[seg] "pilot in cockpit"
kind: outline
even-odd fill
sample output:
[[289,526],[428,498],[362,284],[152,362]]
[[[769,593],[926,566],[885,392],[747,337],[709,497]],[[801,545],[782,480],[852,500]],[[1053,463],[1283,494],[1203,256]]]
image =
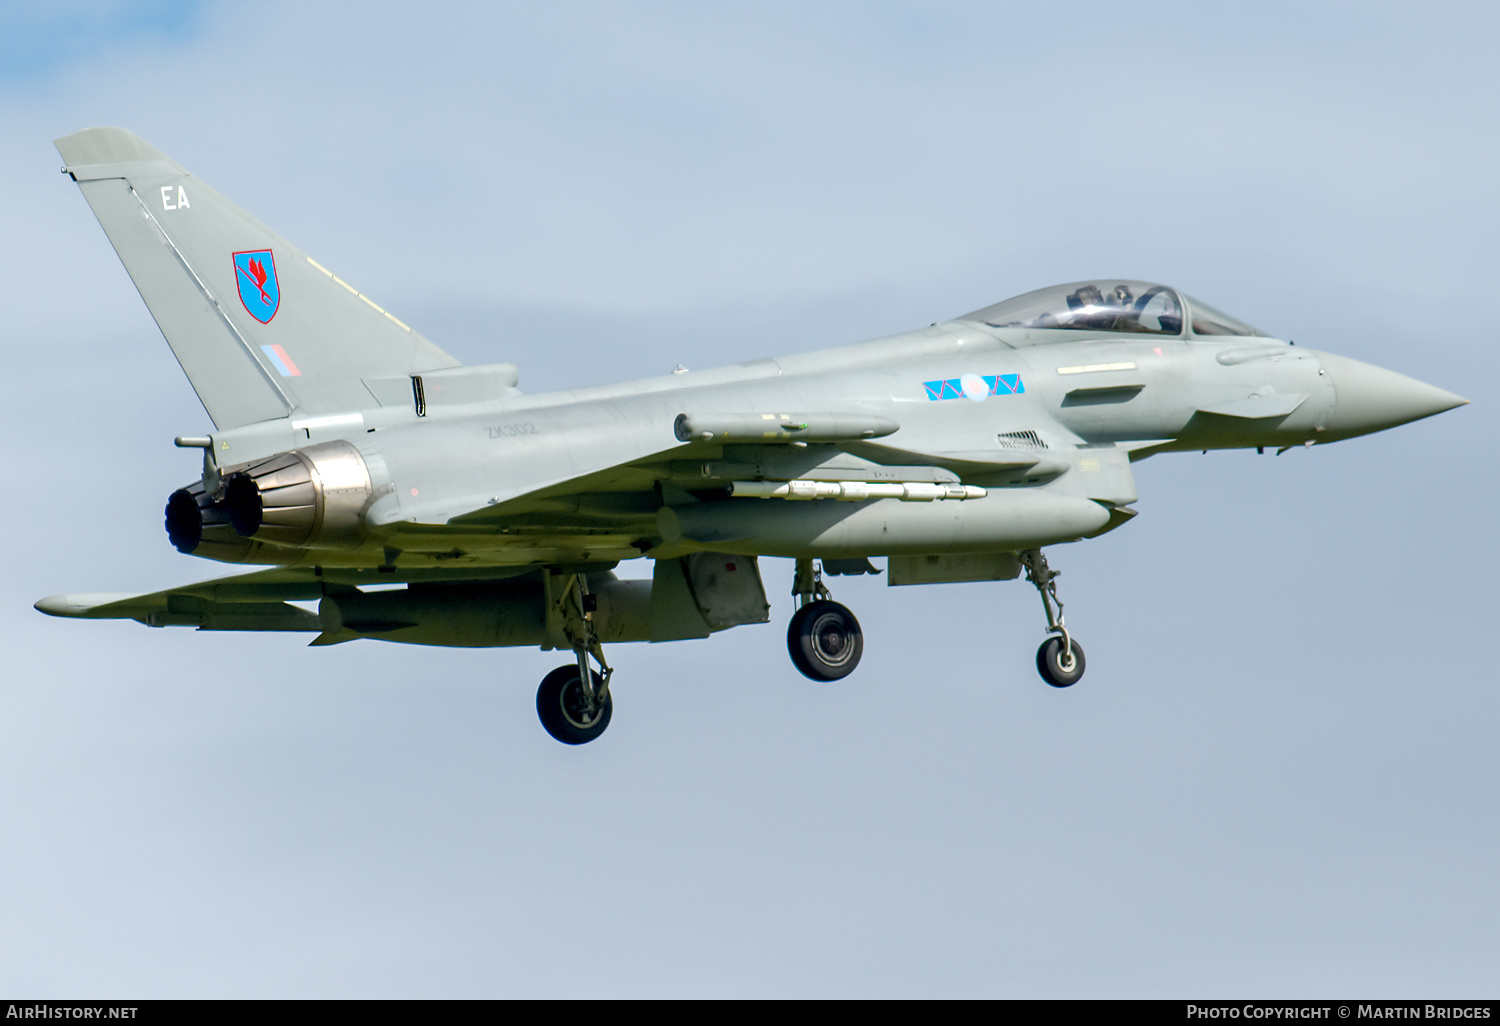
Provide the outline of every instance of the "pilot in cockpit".
[[1159,328],[1142,323],[1143,313],[1154,298],[1168,290],[1158,286],[1148,291],[1138,299],[1127,284],[1116,284],[1106,295],[1094,284],[1081,286],[1066,297],[1070,327],[1119,332],[1166,332],[1176,334],[1180,329],[1180,318],[1174,318],[1165,312],[1157,313]]
[[1094,284],[1081,286],[1065,298],[1070,312],[1069,320],[1072,327],[1109,331],[1131,330],[1134,312],[1131,302],[1132,297],[1128,288],[1123,285],[1116,286],[1107,298]]
[[1106,301],[1108,306],[1112,308],[1113,317],[1110,329],[1118,331],[1133,331],[1138,330],[1137,320],[1140,312],[1135,308],[1133,293],[1125,284],[1119,284],[1112,289]]
[[1078,282],[1035,291],[968,315],[972,319],[1000,328],[1021,328],[1077,330],[1117,333],[1180,335],[1183,329],[1183,307],[1177,293],[1168,287],[1147,282],[1107,279],[1093,282]]
[[1067,305],[1070,311],[1086,310],[1090,308],[1096,308],[1103,305],[1103,296],[1099,289],[1093,284],[1085,284],[1066,297]]

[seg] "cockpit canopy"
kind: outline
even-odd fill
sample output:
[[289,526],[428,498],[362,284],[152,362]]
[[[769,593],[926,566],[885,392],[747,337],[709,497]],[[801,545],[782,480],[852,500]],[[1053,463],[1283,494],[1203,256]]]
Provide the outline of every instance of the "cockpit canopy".
[[1061,330],[1182,336],[1186,324],[1195,336],[1265,336],[1262,332],[1203,303],[1164,285],[1132,280],[1109,279],[1065,284],[1037,290],[962,316],[959,320],[977,321],[998,329]]

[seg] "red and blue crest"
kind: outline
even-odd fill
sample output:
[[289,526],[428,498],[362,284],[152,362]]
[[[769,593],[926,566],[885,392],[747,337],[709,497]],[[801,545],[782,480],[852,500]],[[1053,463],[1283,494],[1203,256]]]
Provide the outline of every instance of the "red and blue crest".
[[260,323],[268,323],[275,315],[279,306],[279,285],[272,251],[268,249],[236,252],[232,254],[240,298],[247,311]]

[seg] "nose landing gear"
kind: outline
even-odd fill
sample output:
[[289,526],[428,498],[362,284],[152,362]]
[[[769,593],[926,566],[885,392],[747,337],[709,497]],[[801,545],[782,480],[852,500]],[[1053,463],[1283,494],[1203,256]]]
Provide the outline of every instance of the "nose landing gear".
[[789,623],[787,641],[790,656],[795,667],[805,676],[815,681],[826,682],[841,679],[851,673],[859,664],[863,648],[862,630],[853,613],[841,604],[831,601],[830,593],[822,581],[821,570],[813,559],[797,559],[793,593],[799,606]]
[[1070,640],[1066,645],[1061,637],[1054,636],[1048,639],[1038,650],[1036,657],[1038,672],[1047,683],[1056,688],[1070,687],[1082,677],[1085,667],[1084,649],[1075,641]]
[[1063,604],[1057,596],[1055,580],[1059,573],[1051,570],[1044,555],[1039,548],[1019,553],[1019,559],[1025,569],[1028,581],[1036,587],[1042,599],[1048,622],[1048,631],[1056,635],[1047,639],[1038,650],[1036,660],[1038,671],[1046,683],[1057,688],[1067,688],[1083,677],[1085,666],[1084,650],[1070,635],[1064,623]]

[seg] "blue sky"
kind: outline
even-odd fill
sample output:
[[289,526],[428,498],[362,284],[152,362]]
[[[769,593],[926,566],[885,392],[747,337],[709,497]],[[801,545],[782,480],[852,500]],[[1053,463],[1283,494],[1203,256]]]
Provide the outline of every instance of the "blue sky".
[[[1500,368],[1485,312],[1496,278],[1494,9],[1473,4],[793,4],[307,5],[82,5],[2,33],[0,214],[12,395],[0,632],[10,672],[2,688],[0,986],[27,993],[266,996],[750,995],[755,996],[1492,996],[1500,956],[1495,688],[1483,646],[1493,618],[1494,388]],[[59,174],[50,139],[98,123],[128,126],[466,362],[516,361],[531,392],[708,366],[896,333],[1052,283],[1110,274],[1169,282],[1255,325],[1460,392],[1474,405],[1371,438],[1289,453],[1159,456],[1137,466],[1141,515],[1120,531],[1052,554],[1090,676],[1064,694],[1040,685],[1030,664],[1043,627],[1036,594],[1018,584],[886,589],[881,578],[838,585],[867,630],[866,662],[845,687],[813,688],[789,667],[783,645],[790,567],[765,561],[774,623],[684,645],[620,647],[611,733],[579,752],[549,742],[534,722],[533,689],[556,657],[528,650],[456,652],[361,643],[308,651],[300,638],[252,638],[46,619],[30,606],[47,593],[162,588],[219,572],[171,550],[160,530],[163,499],[198,470],[170,441],[208,422],[77,189]],[[606,953],[588,975],[572,969],[582,951]]]
[[86,62],[108,52],[190,44],[200,27],[199,16],[204,4],[190,0],[61,0],[44,4],[12,3],[0,7],[0,81],[15,87],[52,81],[71,64]]

